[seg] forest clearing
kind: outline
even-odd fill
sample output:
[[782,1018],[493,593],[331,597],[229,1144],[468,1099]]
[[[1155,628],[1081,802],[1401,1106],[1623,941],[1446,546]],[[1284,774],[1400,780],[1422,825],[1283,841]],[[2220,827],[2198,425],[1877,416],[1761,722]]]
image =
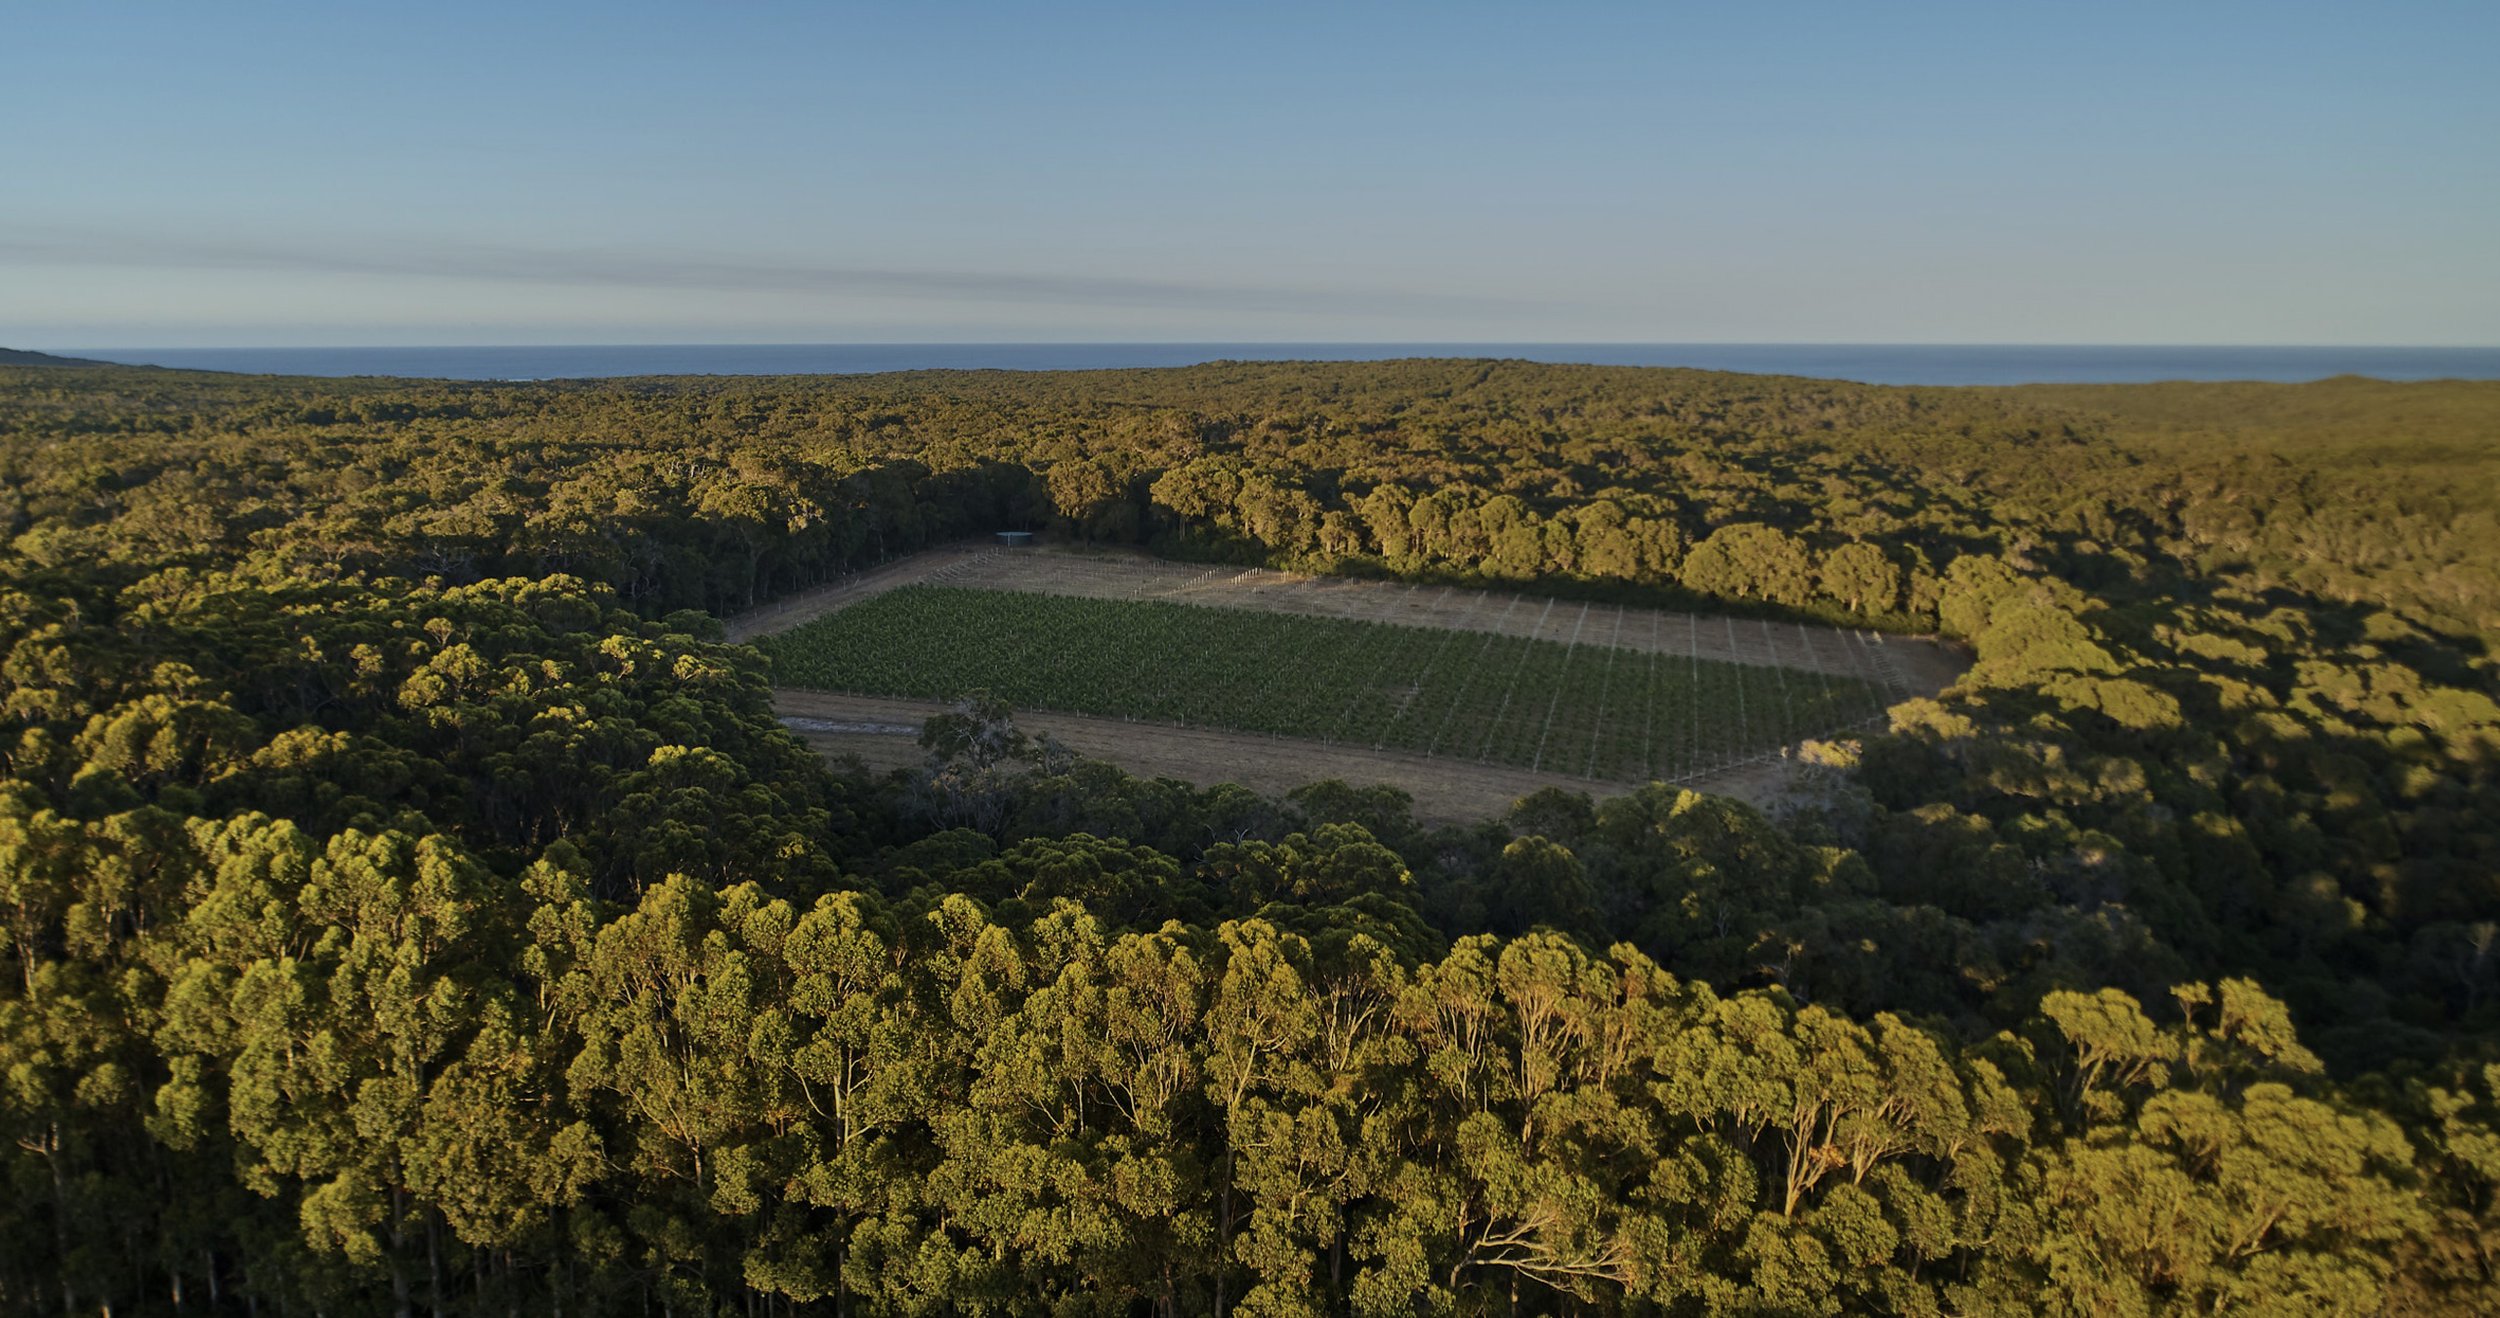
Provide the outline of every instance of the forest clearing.
[[[1888,704],[1922,691],[1910,675],[1955,671],[1943,646],[1829,629],[1440,587],[1417,587],[1170,563],[1129,555],[943,550],[735,627],[771,654],[786,713],[791,689],[936,702],[983,690],[1017,706],[1139,726],[1140,753],[1169,761],[1173,748],[1146,727],[1246,735],[1196,773],[1177,760],[1155,771],[1192,779],[1227,772],[1246,741],[1273,774],[1311,779],[1366,772],[1399,780],[1465,765],[1504,769],[1503,785],[1474,781],[1458,795],[1469,801],[1501,787],[1661,780],[1732,788],[1758,800],[1762,765],[1801,741],[1876,725]],[[1131,764],[1094,728],[1095,754]]]
[[[1369,580],[1167,560],[1134,550],[1049,546],[1003,551],[977,542],[959,542],[887,563],[724,620],[729,641],[751,641],[914,583],[926,583],[1106,599],[1148,600],[1564,640],[1581,604],[1498,590]],[[1962,650],[1932,638],[1605,604],[1595,606],[1614,645],[1741,664],[1768,664],[1870,680],[1887,689],[1890,700],[1934,693],[1955,681],[1970,665]]]

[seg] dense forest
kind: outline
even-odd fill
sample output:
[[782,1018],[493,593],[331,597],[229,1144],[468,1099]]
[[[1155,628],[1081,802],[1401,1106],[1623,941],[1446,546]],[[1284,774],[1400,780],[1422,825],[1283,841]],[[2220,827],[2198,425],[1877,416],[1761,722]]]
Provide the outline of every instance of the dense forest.
[[[87,366],[0,366],[0,1310],[69,1313],[2420,1313],[2500,1306],[2500,383],[1900,388],[1676,371],[1417,361],[1114,372],[476,384],[277,379]],[[1134,778],[1018,735],[1009,710],[975,700],[929,726],[925,769],[882,775],[822,763],[774,721],[764,656],[721,641],[718,617],[927,545],[1017,527],[1195,557],[1945,633],[1975,657],[1962,685],[1893,710],[1888,734],[1816,749],[1811,790],[1779,816],[1661,785],[1602,801],[1550,791],[1469,827],[1421,827],[1395,789],[1319,782],[1283,799]]]

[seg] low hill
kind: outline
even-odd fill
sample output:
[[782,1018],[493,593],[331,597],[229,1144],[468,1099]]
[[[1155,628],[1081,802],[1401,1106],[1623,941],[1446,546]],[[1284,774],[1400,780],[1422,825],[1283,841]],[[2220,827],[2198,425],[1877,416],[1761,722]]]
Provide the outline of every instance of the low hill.
[[0,348],[0,366],[108,366],[116,364],[99,360],[67,357],[28,350]]

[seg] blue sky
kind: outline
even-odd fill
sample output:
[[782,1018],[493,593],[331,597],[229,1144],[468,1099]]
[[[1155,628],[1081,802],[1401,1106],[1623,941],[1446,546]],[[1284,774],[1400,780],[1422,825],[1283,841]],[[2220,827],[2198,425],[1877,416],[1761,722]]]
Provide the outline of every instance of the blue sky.
[[418,5],[13,5],[0,70],[0,344],[39,346],[1009,340],[1368,340],[2500,344],[2500,3],[1215,5],[436,4]]

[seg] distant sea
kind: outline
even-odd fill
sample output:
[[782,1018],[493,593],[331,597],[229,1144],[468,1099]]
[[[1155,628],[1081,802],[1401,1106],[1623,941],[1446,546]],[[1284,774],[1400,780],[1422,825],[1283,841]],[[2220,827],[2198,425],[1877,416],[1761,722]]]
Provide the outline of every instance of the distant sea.
[[2299,382],[2351,374],[2390,380],[2500,379],[2500,348],[2122,346],[1444,343],[1004,343],[1000,344],[836,344],[111,349],[57,349],[66,355],[175,368],[283,375],[519,380],[658,375],[844,374],[937,369],[1068,370],[1183,366],[1218,360],[1375,360],[1401,358],[1506,358],[1558,363],[1680,367],[1840,379],[1879,384],[1951,385],[2240,380]]

